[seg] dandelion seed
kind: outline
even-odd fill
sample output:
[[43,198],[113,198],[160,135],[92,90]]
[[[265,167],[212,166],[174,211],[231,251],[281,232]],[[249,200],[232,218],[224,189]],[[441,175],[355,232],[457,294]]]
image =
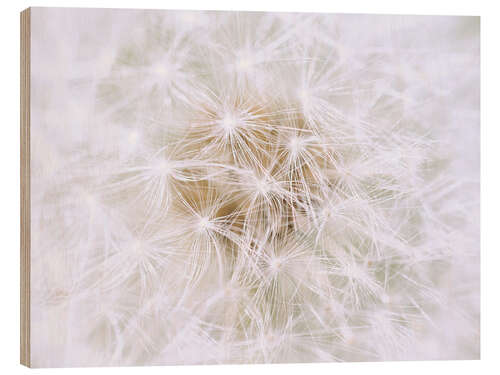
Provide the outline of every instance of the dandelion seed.
[[292,137],[290,140],[288,145],[292,158],[296,158],[300,153],[302,149],[303,145],[303,140],[298,137]]
[[310,90],[310,89],[305,88],[301,88],[297,91],[297,95],[300,101],[300,102],[306,112],[310,107],[311,105],[312,96]]
[[207,230],[210,229],[211,225],[210,219],[207,217],[202,217],[199,219],[198,228],[200,232],[203,232]]
[[165,159],[161,160],[155,161],[154,165],[151,169],[159,176],[167,176],[172,173],[173,169],[172,163],[168,160]]
[[260,194],[265,195],[272,191],[273,189],[273,183],[269,180],[265,178],[261,178],[261,179],[256,178],[255,181],[255,186],[257,190]]
[[169,59],[165,59],[154,63],[151,67],[151,72],[156,75],[165,83],[169,83],[174,77],[176,73],[177,69],[173,63]]
[[227,113],[220,122],[221,127],[223,128],[226,134],[227,135],[231,134],[234,129],[238,126],[239,126],[240,121],[237,117],[232,114]]
[[235,64],[237,72],[244,73],[248,72],[252,68],[254,64],[253,55],[250,51],[243,51],[236,54],[236,64]]
[[275,275],[279,272],[282,265],[283,260],[280,258],[279,257],[271,259],[270,264],[270,268],[273,275]]
[[144,244],[140,243],[142,242],[138,240],[135,241],[134,240],[130,247],[130,252],[133,257],[141,258],[145,255]]

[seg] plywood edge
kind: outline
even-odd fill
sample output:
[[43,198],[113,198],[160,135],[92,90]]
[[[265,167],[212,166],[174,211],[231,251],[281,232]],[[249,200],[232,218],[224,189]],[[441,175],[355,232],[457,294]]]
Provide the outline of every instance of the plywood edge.
[[20,226],[21,230],[20,237],[20,337],[20,364],[31,367],[30,338],[30,246],[31,242],[30,227],[30,210],[31,206],[30,201],[30,51],[31,31],[30,8],[21,12],[20,17],[20,94],[20,178]]

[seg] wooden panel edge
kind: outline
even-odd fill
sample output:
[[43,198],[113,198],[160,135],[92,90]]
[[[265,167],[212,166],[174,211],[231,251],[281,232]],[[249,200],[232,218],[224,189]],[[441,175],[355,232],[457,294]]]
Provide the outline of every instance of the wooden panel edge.
[[30,8],[21,12],[20,74],[20,117],[21,121],[20,128],[20,219],[20,258],[21,262],[20,267],[20,363],[31,368],[30,333],[30,247],[31,243],[30,224],[31,219],[30,184],[30,70],[31,20],[31,15]]

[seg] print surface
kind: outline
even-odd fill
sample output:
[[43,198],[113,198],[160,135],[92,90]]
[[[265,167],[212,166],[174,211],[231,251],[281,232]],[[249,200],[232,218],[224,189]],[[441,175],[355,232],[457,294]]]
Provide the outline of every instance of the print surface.
[[32,363],[34,367],[462,359],[479,359],[479,20],[475,17],[398,16],[33,8],[32,13],[32,104],[31,145],[32,236],[31,301]]

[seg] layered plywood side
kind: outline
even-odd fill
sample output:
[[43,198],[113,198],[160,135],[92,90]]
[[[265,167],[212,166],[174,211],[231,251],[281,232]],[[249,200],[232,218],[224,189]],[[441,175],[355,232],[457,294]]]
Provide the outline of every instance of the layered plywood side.
[[20,95],[21,117],[20,138],[20,177],[21,185],[20,189],[21,195],[20,199],[21,205],[21,221],[20,225],[21,229],[20,247],[21,267],[20,273],[21,281],[21,286],[20,295],[21,299],[20,318],[21,331],[20,342],[20,363],[26,366],[30,367],[30,256],[30,35],[30,9],[26,9],[21,14],[21,51],[20,82],[21,86]]

